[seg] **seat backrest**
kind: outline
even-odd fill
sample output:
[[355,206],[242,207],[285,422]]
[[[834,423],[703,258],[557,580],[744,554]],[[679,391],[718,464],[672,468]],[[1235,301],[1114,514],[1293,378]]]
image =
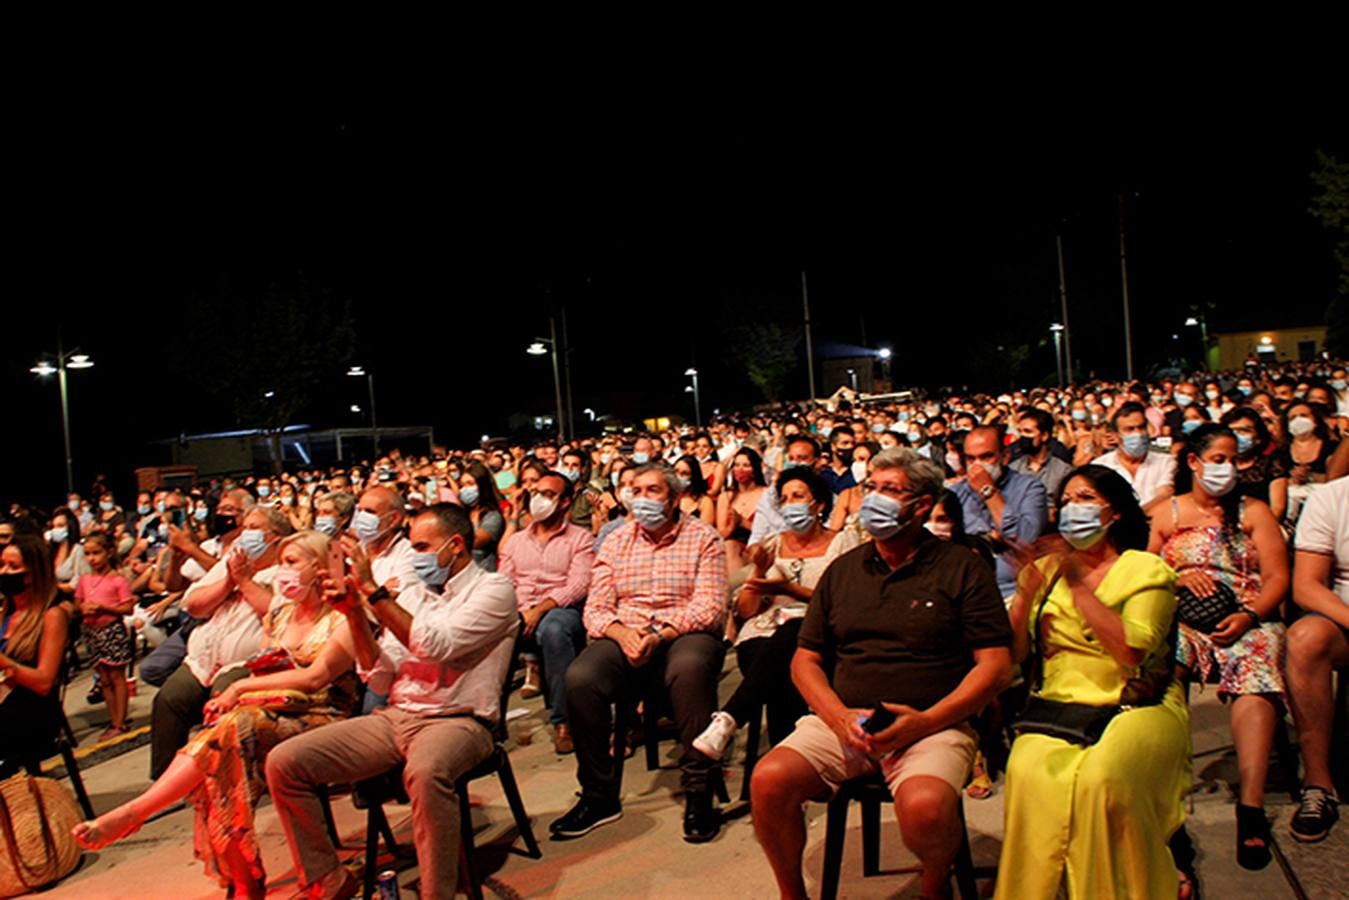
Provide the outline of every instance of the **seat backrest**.
[[507,716],[509,699],[514,690],[514,677],[518,667],[518,663],[524,640],[524,624],[522,616],[518,621],[516,637],[512,647],[499,700],[497,721],[493,731],[494,738],[501,743],[508,739]]

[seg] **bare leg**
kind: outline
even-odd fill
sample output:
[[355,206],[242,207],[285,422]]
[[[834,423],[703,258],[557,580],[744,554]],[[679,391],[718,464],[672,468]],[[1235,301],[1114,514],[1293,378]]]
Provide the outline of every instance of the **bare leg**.
[[751,790],[753,822],[756,836],[774,872],[782,898],[807,898],[802,868],[802,856],[806,842],[806,829],[802,807],[810,798],[826,792],[826,786],[809,762],[794,750],[781,746],[769,752],[754,768]]
[[922,895],[926,897],[944,896],[949,885],[951,868],[960,845],[960,828],[956,808],[960,796],[944,780],[931,776],[916,776],[903,781],[895,798],[895,807],[904,843],[919,859],[923,866],[922,881]]
[[100,666],[103,676],[103,693],[109,709],[111,726],[119,731],[125,728],[128,695],[126,677],[120,666]]
[[263,900],[266,895],[266,878],[255,878],[245,858],[234,843],[230,843],[224,857],[224,862],[234,886],[234,896],[245,897],[249,900]]
[[99,849],[134,832],[146,818],[186,797],[202,780],[202,772],[192,757],[179,753],[164,773],[141,795],[90,822],[83,822],[73,828],[72,833],[78,843],[87,849]]
[[1333,709],[1331,674],[1334,666],[1349,664],[1349,643],[1335,623],[1319,616],[1306,616],[1295,623],[1289,631],[1286,668],[1287,694],[1298,728],[1304,766],[1304,785],[1332,788],[1332,779],[1329,766]]
[[1240,776],[1240,802],[1246,806],[1263,807],[1265,782],[1267,775],[1269,757],[1278,716],[1277,706],[1265,695],[1245,695],[1235,699],[1230,709],[1231,728],[1237,753]]

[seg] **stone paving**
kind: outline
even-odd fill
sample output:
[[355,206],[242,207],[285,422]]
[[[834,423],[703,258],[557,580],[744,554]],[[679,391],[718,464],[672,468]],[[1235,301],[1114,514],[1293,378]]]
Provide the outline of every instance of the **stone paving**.
[[[647,773],[640,754],[626,763],[623,819],[576,841],[548,842],[546,825],[571,805],[576,787],[573,759],[554,755],[540,700],[520,701],[512,704],[525,713],[511,722],[513,767],[545,856],[534,861],[507,849],[518,844],[511,818],[495,778],[476,783],[472,791],[480,864],[489,874],[485,893],[501,897],[773,897],[776,892],[747,815],[730,821],[715,842],[695,847],[681,841],[682,810],[673,742],[662,743],[663,769]],[[1342,821],[1326,842],[1302,846],[1288,836],[1287,825],[1293,806],[1287,793],[1270,792],[1267,804],[1286,871],[1278,860],[1263,872],[1246,872],[1235,865],[1235,804],[1228,786],[1236,776],[1225,712],[1211,691],[1192,698],[1196,786],[1191,798],[1190,829],[1198,849],[1201,884],[1207,898],[1349,898],[1349,826]],[[205,879],[191,852],[191,810],[180,806],[147,823],[138,834],[101,852],[88,854],[77,871],[43,895],[53,898],[127,898],[131,900],[218,898],[224,893]],[[113,754],[102,762],[84,763],[84,779],[100,813],[134,795],[146,785],[149,751],[137,729],[110,748],[95,749],[93,738],[107,723],[102,708],[86,705],[87,673],[72,685],[66,697],[72,723],[83,736],[81,753]],[[888,813],[882,838],[880,876],[861,876],[860,820],[855,804],[850,815],[840,892],[843,897],[917,897],[913,864]],[[265,798],[256,817],[272,896],[290,898],[296,891],[295,874],[274,812]],[[1002,806],[1000,791],[985,801],[964,801],[977,866],[995,866],[1000,845]],[[823,843],[824,807],[815,804],[808,810],[809,838],[805,861],[809,889],[818,892]],[[349,859],[358,867],[365,817],[341,797],[333,804]],[[152,689],[142,685],[132,705],[133,726],[147,726]],[[398,838],[410,844],[410,817],[406,806],[387,808]],[[406,862],[400,876],[405,898],[415,896],[416,867]],[[727,696],[738,678],[729,659],[721,693]],[[739,789],[739,758],[727,771],[733,797]],[[981,895],[991,892],[991,881],[980,881]]]

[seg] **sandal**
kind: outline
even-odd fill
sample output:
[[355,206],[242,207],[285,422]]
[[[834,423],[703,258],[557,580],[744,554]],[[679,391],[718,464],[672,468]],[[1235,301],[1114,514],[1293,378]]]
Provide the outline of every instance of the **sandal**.
[[[1259,870],[1268,866],[1272,857],[1270,846],[1271,837],[1268,820],[1263,808],[1238,804],[1236,808],[1237,816],[1237,862],[1242,868],[1250,870]],[[1253,846],[1249,841],[1261,841]]]
[[964,792],[972,799],[986,799],[993,794],[993,785],[988,775],[985,761],[982,752],[978,752],[972,766],[971,779]]
[[125,814],[125,820],[120,827],[110,827],[100,824],[103,820],[115,815],[118,810],[114,810],[95,820],[82,822],[73,827],[71,833],[77,844],[87,850],[100,850],[138,831],[145,820],[137,817],[135,811],[129,809]]
[[1179,885],[1178,892],[1178,900],[1200,900],[1200,890],[1196,872],[1192,869],[1177,869]]
[[100,742],[109,740],[120,735],[130,732],[130,727],[124,724],[121,727],[110,725],[102,732],[98,739]]

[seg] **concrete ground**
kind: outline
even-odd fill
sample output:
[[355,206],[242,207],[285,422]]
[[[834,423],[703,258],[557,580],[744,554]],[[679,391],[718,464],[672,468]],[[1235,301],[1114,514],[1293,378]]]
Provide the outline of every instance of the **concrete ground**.
[[[573,758],[556,757],[540,700],[520,701],[513,698],[511,762],[545,856],[536,862],[509,850],[520,845],[497,780],[488,778],[473,785],[479,864],[488,874],[485,893],[502,897],[773,897],[775,893],[771,872],[755,840],[748,815],[730,821],[712,843],[694,847],[682,841],[682,808],[674,742],[662,743],[663,769],[647,772],[640,753],[626,764],[623,819],[576,841],[547,841],[547,825],[571,805],[576,787]],[[1236,771],[1225,712],[1211,691],[1192,697],[1196,785],[1191,798],[1189,827],[1198,848],[1201,885],[1208,898],[1349,898],[1349,824],[1341,822],[1326,842],[1304,847],[1288,837],[1287,825],[1293,806],[1287,793],[1270,792],[1267,801],[1280,858],[1262,872],[1246,872],[1235,864],[1235,816],[1231,791]],[[131,900],[217,898],[223,893],[206,880],[192,854],[192,812],[180,806],[148,822],[137,834],[100,852],[86,854],[78,870],[44,894],[52,898],[127,898]],[[97,811],[104,812],[146,787],[149,753],[140,727],[106,747],[95,740],[107,722],[101,706],[90,707],[85,700],[90,676],[86,672],[67,692],[66,705],[81,741],[83,776]],[[886,814],[881,850],[882,876],[861,877],[860,821],[856,805],[851,810],[840,890],[842,897],[917,897],[917,882],[891,814]],[[294,870],[275,813],[265,798],[256,816],[272,896],[290,897],[297,891]],[[987,801],[964,800],[976,866],[996,866],[1002,831],[1001,790]],[[332,804],[351,865],[359,872],[365,818],[343,797]],[[818,892],[823,850],[824,806],[808,808],[809,838],[804,861],[810,890]],[[132,704],[133,726],[148,726],[152,690],[143,684]],[[410,844],[410,814],[405,806],[386,808],[399,840]],[[416,866],[406,861],[400,876],[404,897],[415,896]],[[739,752],[727,773],[733,798],[741,785]],[[730,658],[720,692],[727,697],[738,679]],[[991,893],[991,881],[980,881],[981,895]]]

